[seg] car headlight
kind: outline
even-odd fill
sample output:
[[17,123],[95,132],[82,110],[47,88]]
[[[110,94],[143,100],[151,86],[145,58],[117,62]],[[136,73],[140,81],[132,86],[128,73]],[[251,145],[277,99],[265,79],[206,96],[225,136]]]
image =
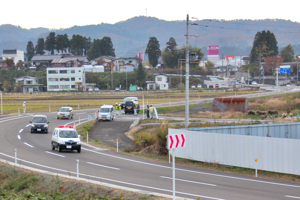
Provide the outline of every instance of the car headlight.
[[48,124],[45,124],[44,126],[45,128],[48,127]]
[[35,127],[35,125],[33,124],[31,124],[31,127]]

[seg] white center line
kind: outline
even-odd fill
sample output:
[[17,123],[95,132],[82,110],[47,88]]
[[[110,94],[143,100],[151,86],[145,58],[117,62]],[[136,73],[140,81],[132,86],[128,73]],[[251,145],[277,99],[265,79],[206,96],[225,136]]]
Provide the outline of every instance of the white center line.
[[18,135],[18,139],[21,139],[20,135]]
[[285,195],[285,196],[289,198],[300,199],[300,197],[293,196]]
[[35,147],[25,142],[24,143],[24,144],[32,148]]
[[62,157],[66,157],[65,156],[58,154],[47,151],[45,152],[47,153],[58,156]]
[[20,133],[24,130],[22,129],[18,132]]
[[102,167],[113,169],[118,170],[120,170],[120,168],[116,168],[108,166],[103,165],[90,162],[86,162],[89,164]]
[[[212,186],[216,186],[218,185],[212,184],[199,182],[187,180],[181,179],[177,179],[176,177],[176,181],[180,181],[193,183],[205,185]],[[170,179],[174,179],[170,177],[160,176],[161,178]]]

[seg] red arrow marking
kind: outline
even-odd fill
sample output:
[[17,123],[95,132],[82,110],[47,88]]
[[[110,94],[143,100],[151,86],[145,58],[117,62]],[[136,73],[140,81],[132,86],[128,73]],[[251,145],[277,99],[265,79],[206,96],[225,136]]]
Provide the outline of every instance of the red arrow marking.
[[181,147],[183,147],[185,143],[185,138],[184,134],[181,134],[182,142]]
[[169,136],[171,142],[169,148],[170,150],[172,148],[173,144],[173,139],[172,135],[169,135]]
[[175,135],[176,139],[176,148],[178,148],[179,140],[179,139],[178,135]]

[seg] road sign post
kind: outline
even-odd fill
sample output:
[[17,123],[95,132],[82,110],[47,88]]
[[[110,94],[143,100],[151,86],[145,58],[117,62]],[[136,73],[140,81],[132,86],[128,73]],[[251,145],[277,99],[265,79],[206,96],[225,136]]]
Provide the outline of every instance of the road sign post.
[[186,140],[185,139],[185,134],[174,134],[172,135],[168,135],[168,145],[169,153],[172,149],[172,164],[173,184],[173,200],[175,200],[175,149],[181,148],[185,147]]

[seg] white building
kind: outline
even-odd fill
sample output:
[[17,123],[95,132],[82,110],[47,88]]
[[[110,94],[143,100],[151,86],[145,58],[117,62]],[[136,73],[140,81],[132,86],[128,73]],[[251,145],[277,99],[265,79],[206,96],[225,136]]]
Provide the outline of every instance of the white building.
[[43,90],[43,85],[38,83],[38,78],[29,76],[25,76],[21,77],[15,78],[17,87],[20,83],[21,88],[22,86],[22,91],[23,93],[27,93],[42,92]]
[[169,88],[169,84],[167,80],[167,76],[163,75],[159,75],[155,76],[155,81],[146,81],[147,85],[147,90],[168,90]]
[[15,64],[15,65],[20,61],[24,62],[25,61],[24,56],[24,51],[13,49],[15,50],[3,50],[2,59],[4,60],[9,59],[13,59]]
[[86,88],[85,72],[84,68],[80,67],[72,67],[68,68],[62,67],[64,68],[47,68],[47,91],[63,91],[78,90],[82,88],[84,92]]

